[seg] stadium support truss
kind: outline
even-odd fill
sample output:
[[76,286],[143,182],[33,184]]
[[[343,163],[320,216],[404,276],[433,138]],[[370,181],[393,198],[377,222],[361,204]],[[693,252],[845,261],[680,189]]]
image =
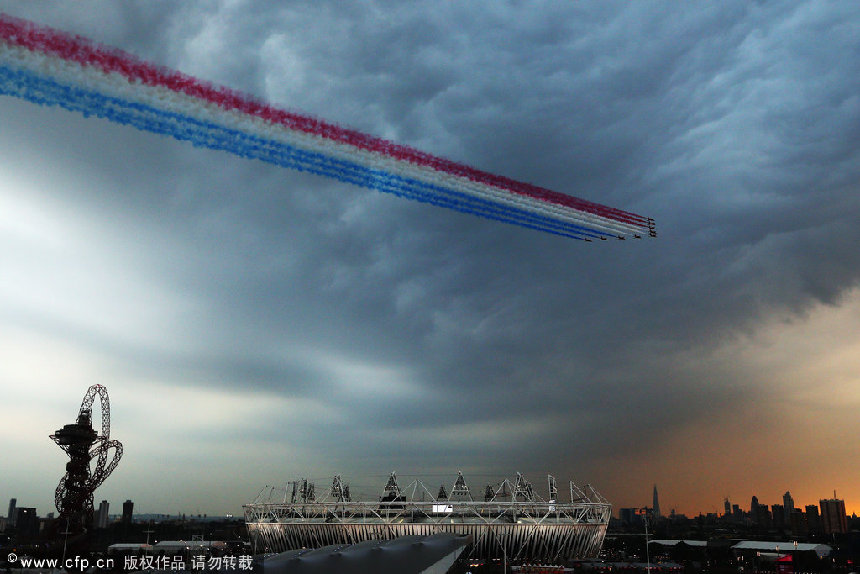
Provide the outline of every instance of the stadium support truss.
[[349,498],[349,486],[337,474],[325,496],[317,499],[313,483],[304,480],[287,483],[286,487],[264,487],[253,502],[244,506],[245,519],[256,553],[269,553],[301,548],[317,548],[329,545],[353,544],[371,540],[387,540],[402,536],[450,533],[472,536],[472,542],[463,555],[478,560],[502,559],[548,563],[562,560],[595,558],[601,548],[611,513],[611,504],[589,485],[581,489],[571,481],[569,485],[569,503],[559,500],[555,478],[548,475],[548,500],[539,496],[530,482],[522,474],[487,487],[475,500],[461,472],[448,492],[442,484],[436,495],[419,479],[402,488],[398,484],[396,474],[392,472],[379,499],[372,501],[354,501]]

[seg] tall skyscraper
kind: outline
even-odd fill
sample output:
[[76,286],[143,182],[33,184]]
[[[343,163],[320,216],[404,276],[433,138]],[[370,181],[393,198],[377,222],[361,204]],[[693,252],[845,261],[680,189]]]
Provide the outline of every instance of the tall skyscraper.
[[802,537],[807,535],[809,530],[808,527],[807,518],[802,510],[798,508],[792,510],[789,523],[793,537]]
[[819,507],[815,505],[807,505],[805,508],[807,520],[808,528],[810,533],[819,533],[821,530],[820,520]]
[[20,507],[16,509],[16,515],[15,522],[19,535],[28,538],[36,537],[39,533],[39,519],[35,508],[28,508]]
[[772,523],[774,528],[780,529],[786,526],[784,506],[779,504],[772,504],[771,507],[772,519]]
[[7,519],[8,526],[14,526],[16,521],[16,508],[17,498],[11,498],[9,503]]
[[661,517],[658,495],[656,484],[655,483],[653,490],[653,499],[652,503],[653,507],[653,515],[655,520]]
[[787,490],[783,496],[784,520],[786,525],[791,525],[791,515],[794,510],[794,503],[792,495]]
[[133,508],[133,503],[130,499],[123,502],[123,509],[122,520],[123,524],[132,524]]
[[95,516],[95,527],[101,529],[106,529],[108,522],[108,517],[109,503],[104,499],[100,504]]
[[757,496],[752,496],[751,502],[750,513],[751,519],[753,523],[759,523],[760,519],[759,502]]
[[757,524],[763,527],[768,528],[773,527],[773,518],[771,513],[766,504],[760,504],[758,507],[758,517]]
[[836,499],[834,491],[834,499],[824,499],[820,500],[821,516],[821,523],[825,534],[839,533],[843,533],[847,532],[847,518],[845,509],[844,500]]

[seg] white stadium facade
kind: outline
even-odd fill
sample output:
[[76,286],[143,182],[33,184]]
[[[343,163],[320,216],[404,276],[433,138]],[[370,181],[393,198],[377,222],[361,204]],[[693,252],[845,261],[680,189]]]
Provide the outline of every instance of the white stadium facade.
[[418,479],[401,489],[395,473],[391,474],[380,498],[372,501],[353,501],[348,488],[339,475],[334,477],[331,488],[323,497],[317,498],[313,484],[305,480],[288,483],[287,488],[265,487],[253,502],[244,506],[245,519],[255,553],[277,553],[293,549],[355,544],[371,540],[389,540],[405,536],[426,536],[443,533],[471,536],[471,543],[462,556],[475,560],[501,559],[549,563],[575,559],[594,559],[600,551],[611,514],[611,504],[589,485],[581,488],[570,482],[568,502],[560,501],[555,479],[547,476],[548,499],[539,496],[530,482],[518,473],[514,480],[507,479],[487,487],[476,501],[460,472],[448,494],[443,485],[435,495]]

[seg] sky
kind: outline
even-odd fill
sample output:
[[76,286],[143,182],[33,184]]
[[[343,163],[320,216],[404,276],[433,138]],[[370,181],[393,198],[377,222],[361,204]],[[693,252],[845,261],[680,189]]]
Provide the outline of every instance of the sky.
[[379,495],[388,475],[450,487],[460,469],[474,490],[522,471],[541,490],[547,474],[593,486],[617,508],[649,505],[656,483],[663,513],[722,512],[724,497],[748,510],[753,494],[766,504],[780,503],[786,490],[800,507],[838,494],[850,512],[860,512],[860,251],[860,5],[849,2],[770,3],[560,2],[164,2],[0,2],[0,12],[49,25],[270,102],[502,175],[656,219],[657,239],[586,243],[484,219],[189,145],[128,127],[0,96],[0,392],[3,399],[0,496],[48,513],[67,458],[47,436],[74,419],[88,386],[105,384],[111,398],[111,437],[124,443],[123,460],[94,496],[117,512],[131,498],[137,512],[235,514],[265,486],[308,477],[325,490],[336,472],[367,497]]

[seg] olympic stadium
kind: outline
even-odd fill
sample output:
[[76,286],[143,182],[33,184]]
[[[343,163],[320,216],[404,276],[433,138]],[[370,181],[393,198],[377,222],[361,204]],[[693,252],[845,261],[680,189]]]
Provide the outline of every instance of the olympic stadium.
[[560,500],[555,478],[547,475],[547,499],[542,498],[530,482],[521,474],[487,487],[475,498],[460,472],[449,492],[443,484],[435,494],[419,479],[401,488],[392,472],[378,500],[351,500],[348,486],[338,474],[333,478],[331,488],[318,499],[314,484],[306,480],[288,482],[286,487],[264,487],[253,502],[244,506],[245,519],[255,554],[284,552],[293,549],[355,544],[371,540],[388,540],[404,536],[425,536],[442,533],[470,536],[472,541],[461,556],[476,560],[498,559],[550,563],[573,559],[594,559],[601,548],[611,514],[611,504],[589,485],[581,488],[570,481],[568,503]]

